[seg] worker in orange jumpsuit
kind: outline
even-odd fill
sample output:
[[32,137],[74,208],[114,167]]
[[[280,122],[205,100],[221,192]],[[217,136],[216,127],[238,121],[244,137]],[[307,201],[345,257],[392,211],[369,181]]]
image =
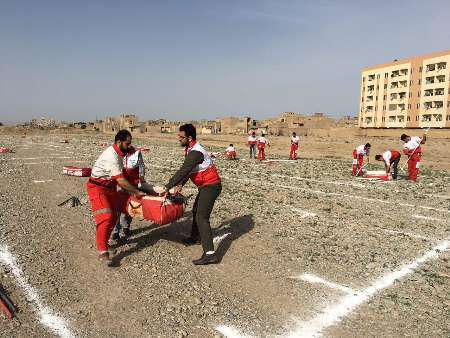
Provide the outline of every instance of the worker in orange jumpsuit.
[[299,138],[294,131],[292,134],[291,141],[291,143],[289,159],[294,160],[298,159],[297,158],[297,152],[299,144]]
[[108,241],[116,223],[120,212],[124,210],[128,194],[117,191],[117,184],[126,191],[138,197],[145,196],[145,193],[139,190],[134,186],[124,177],[123,168],[123,158],[131,143],[132,138],[130,132],[126,130],[121,130],[115,135],[115,140],[113,145],[106,148],[96,161],[92,169],[91,176],[88,181],[87,186],[87,191],[96,224],[96,246],[99,253],[98,258],[109,266],[111,262],[111,258],[109,252]]
[[258,160],[261,160],[259,161],[265,160],[265,149],[266,145],[269,146],[271,146],[270,145],[268,141],[264,136],[266,135],[262,134],[261,137],[259,137],[257,141],[258,155]]
[[369,153],[371,148],[371,144],[369,143],[364,144],[366,145],[360,145],[355,149],[354,149],[352,153],[353,157],[352,172],[352,176],[360,176],[364,173],[362,173],[362,168],[364,156],[368,157],[367,158],[367,163],[369,163]]
[[411,137],[405,134],[401,134],[401,139],[404,143],[404,147],[403,152],[404,154],[409,156],[407,162],[408,160],[408,172],[409,180],[416,182],[419,171],[420,162],[422,155],[422,151],[421,144],[424,144],[426,141],[426,135],[424,134],[422,138],[418,137]]

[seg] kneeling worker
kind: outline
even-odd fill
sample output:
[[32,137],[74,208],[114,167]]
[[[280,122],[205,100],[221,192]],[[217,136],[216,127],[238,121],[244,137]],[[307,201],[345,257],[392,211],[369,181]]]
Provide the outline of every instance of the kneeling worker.
[[203,249],[203,255],[198,259],[193,261],[194,265],[216,264],[220,262],[215,253],[212,232],[210,225],[210,217],[214,204],[222,189],[221,179],[213,162],[207,151],[196,141],[196,129],[191,123],[180,126],[178,135],[180,146],[185,148],[185,160],[181,167],[173,176],[165,186],[166,195],[171,187],[175,187],[175,193],[181,192],[183,186],[190,178],[194,184],[198,187],[198,194],[196,197],[193,208],[193,219],[191,233],[190,237],[185,240],[185,244],[190,245],[195,244],[201,241]]
[[233,145],[234,144],[230,144],[229,147],[226,148],[226,154],[227,158],[232,159],[236,159],[237,153]]
[[379,161],[383,161],[385,165],[386,174],[390,173],[392,167],[392,176],[393,180],[397,180],[398,168],[398,164],[400,160],[401,156],[400,152],[399,152],[395,150],[388,150],[381,155],[381,154],[379,154],[375,156],[375,160]]

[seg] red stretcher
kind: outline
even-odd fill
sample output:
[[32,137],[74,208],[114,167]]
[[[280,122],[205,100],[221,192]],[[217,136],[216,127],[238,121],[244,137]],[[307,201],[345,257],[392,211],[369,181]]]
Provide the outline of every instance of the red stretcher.
[[83,177],[89,177],[91,174],[91,168],[87,168],[71,166],[64,166],[63,169],[63,174],[70,176]]
[[176,195],[169,195],[168,197],[150,196],[145,196],[139,199],[131,195],[127,202],[127,213],[134,218],[139,216],[146,220],[151,221],[159,225],[163,225],[171,223],[183,217],[185,205],[185,198],[180,194]]
[[366,171],[360,179],[367,180],[376,180],[389,181],[390,179],[390,174],[385,174],[387,173],[383,170],[379,171]]

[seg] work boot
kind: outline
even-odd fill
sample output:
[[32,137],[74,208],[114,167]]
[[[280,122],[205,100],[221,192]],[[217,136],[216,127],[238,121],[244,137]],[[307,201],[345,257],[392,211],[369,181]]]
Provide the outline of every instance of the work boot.
[[112,260],[108,251],[107,251],[99,254],[98,257],[99,261],[105,265],[106,266],[111,268]]
[[199,265],[218,264],[219,262],[219,260],[215,253],[209,254],[203,253],[203,255],[198,259],[192,261],[194,265]]
[[200,237],[196,236],[190,236],[186,238],[184,238],[182,239],[182,243],[186,246],[190,246],[198,244],[200,244]]
[[123,233],[125,237],[125,239],[129,239],[127,238],[131,237],[131,230],[128,228],[123,228]]
[[119,232],[114,232],[112,235],[112,240],[116,242],[117,244],[120,240],[120,236]]

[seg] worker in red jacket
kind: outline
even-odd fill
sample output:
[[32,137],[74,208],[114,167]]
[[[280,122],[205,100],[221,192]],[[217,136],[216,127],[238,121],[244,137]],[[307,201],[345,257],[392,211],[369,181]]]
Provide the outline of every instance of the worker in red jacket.
[[360,176],[364,173],[362,173],[362,168],[364,156],[368,157],[367,158],[367,163],[369,163],[369,155],[371,147],[371,143],[367,143],[364,145],[360,145],[355,149],[354,149],[352,153],[353,157],[352,172],[352,176],[356,176],[356,175]]
[[395,150],[389,150],[381,154],[375,155],[375,160],[384,162],[386,174],[388,174],[392,172],[392,179],[395,180],[397,179],[398,171],[398,164],[400,160],[401,156],[400,152],[399,152]]
[[125,130],[121,130],[115,135],[115,140],[113,145],[106,148],[96,161],[92,169],[91,176],[88,181],[87,186],[87,191],[96,224],[96,245],[99,253],[98,258],[103,262],[110,266],[111,260],[108,243],[111,233],[116,224],[118,215],[125,207],[124,203],[129,195],[117,192],[117,184],[129,193],[141,198],[145,193],[140,191],[134,186],[124,177],[123,168],[123,158],[131,144],[132,137],[129,131]]
[[184,240],[186,245],[190,245],[195,244],[201,241],[203,252],[202,256],[198,259],[192,262],[196,265],[215,264],[219,263],[219,258],[216,256],[213,241],[212,231],[210,225],[210,217],[214,204],[222,189],[221,180],[214,163],[208,153],[196,140],[196,128],[191,124],[185,124],[180,127],[178,137],[181,146],[185,148],[185,157],[184,162],[181,167],[173,176],[165,186],[165,194],[167,195],[170,189],[175,187],[175,194],[181,191],[184,184],[190,179],[198,188],[198,193],[195,200],[193,208],[193,219],[191,233],[190,237]]
[[[137,149],[132,146],[129,146],[127,152],[123,158],[124,176],[133,186],[146,193],[153,193],[153,187],[145,181],[145,166],[143,156],[141,150]],[[121,229],[123,234],[123,239],[127,240],[131,235],[130,225],[132,221],[132,217],[126,213],[122,212],[112,234],[112,239],[118,242],[121,240],[120,233]],[[122,190],[119,186],[117,190]]]
[[295,132],[292,133],[291,142],[289,159],[296,160],[297,158],[297,152],[299,144],[299,137],[297,136]]
[[256,157],[256,146],[257,142],[256,133],[253,131],[248,137],[247,144],[249,145],[250,151],[250,157],[251,159]]
[[269,146],[271,146],[263,133],[258,139],[257,142],[258,154],[258,158],[260,161],[265,160],[265,149],[266,145]]
[[411,137],[405,134],[401,134],[401,139],[404,143],[403,153],[408,156],[408,173],[410,181],[416,182],[419,171],[420,162],[422,155],[422,151],[421,144],[424,144],[426,141],[426,134],[424,134],[422,138],[418,137]]

